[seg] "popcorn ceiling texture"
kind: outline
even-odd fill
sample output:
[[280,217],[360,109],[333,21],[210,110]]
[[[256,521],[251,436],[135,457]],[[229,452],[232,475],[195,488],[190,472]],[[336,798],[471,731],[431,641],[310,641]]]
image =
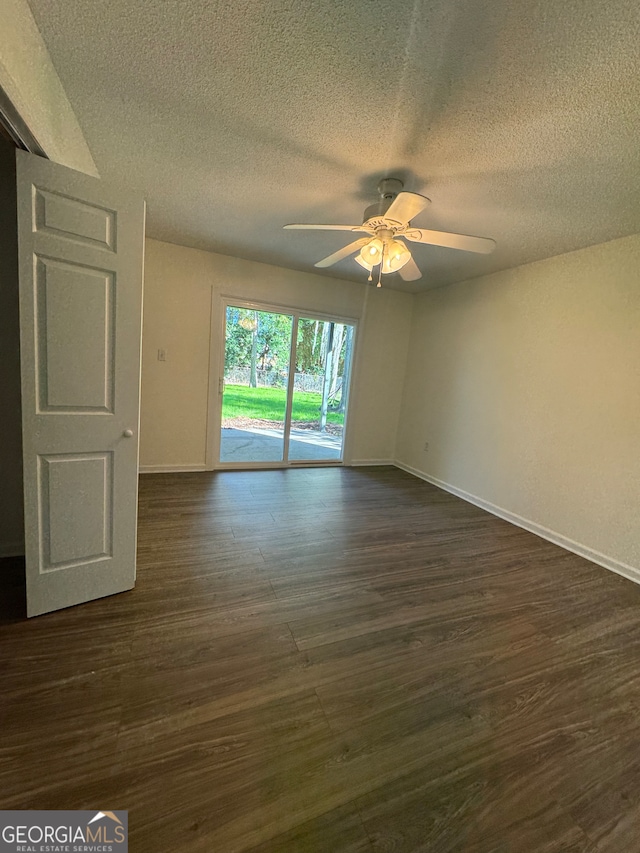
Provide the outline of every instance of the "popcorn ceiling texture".
[[[414,284],[389,275],[384,283],[406,290],[419,290],[515,266],[640,231],[640,4],[635,0],[427,0],[394,4],[377,0],[143,0],[115,0],[97,5],[93,0],[30,0],[31,8],[102,177],[138,189],[148,200],[148,235],[158,239],[301,270],[350,241],[347,233],[282,232],[287,222],[360,223],[365,206],[375,200],[380,176],[401,176],[408,189],[429,195],[433,204],[414,221],[418,226],[494,237],[499,245],[492,256],[415,245],[413,254],[425,275]],[[367,274],[350,258],[322,274],[362,282]]]

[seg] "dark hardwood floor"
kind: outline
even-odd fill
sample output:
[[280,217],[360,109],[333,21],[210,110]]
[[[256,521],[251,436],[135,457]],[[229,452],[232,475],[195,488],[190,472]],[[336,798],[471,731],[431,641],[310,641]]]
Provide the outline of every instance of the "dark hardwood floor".
[[329,469],[142,476],[140,491],[139,568],[136,590],[28,621],[6,615],[0,627],[0,808],[128,809],[132,853],[565,853],[635,853],[640,850],[640,587],[397,470]]

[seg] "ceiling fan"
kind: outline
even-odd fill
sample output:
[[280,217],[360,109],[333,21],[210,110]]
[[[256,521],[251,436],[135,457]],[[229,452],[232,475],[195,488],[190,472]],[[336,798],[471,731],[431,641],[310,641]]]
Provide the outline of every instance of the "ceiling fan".
[[377,187],[382,199],[365,209],[362,226],[336,225],[288,224],[285,229],[337,230],[355,232],[363,232],[369,236],[360,238],[316,263],[316,267],[323,268],[328,267],[357,252],[356,262],[369,271],[369,281],[373,280],[372,272],[375,266],[379,266],[377,286],[381,287],[381,275],[398,272],[404,281],[417,280],[422,275],[405,242],[399,236],[413,242],[434,245],[485,254],[492,252],[496,245],[493,239],[415,228],[409,222],[430,203],[429,199],[416,193],[403,191],[403,182],[397,179],[382,179]]

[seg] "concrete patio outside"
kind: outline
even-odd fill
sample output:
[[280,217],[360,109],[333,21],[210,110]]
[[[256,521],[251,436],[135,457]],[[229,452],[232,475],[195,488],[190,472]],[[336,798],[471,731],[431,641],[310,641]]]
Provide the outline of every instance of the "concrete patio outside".
[[[283,458],[283,430],[251,428],[252,429],[227,428],[223,427],[221,431],[220,461],[224,463],[243,462],[280,462]],[[328,460],[340,461],[342,454],[342,437],[307,429],[292,429],[290,433],[289,459],[296,461],[314,461]]]

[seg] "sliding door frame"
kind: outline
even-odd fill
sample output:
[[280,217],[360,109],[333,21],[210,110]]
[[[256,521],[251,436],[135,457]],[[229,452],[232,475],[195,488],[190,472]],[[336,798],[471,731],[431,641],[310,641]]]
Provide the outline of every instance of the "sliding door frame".
[[[231,295],[221,294],[215,307],[212,299],[210,371],[207,429],[207,470],[218,470],[277,469],[303,467],[333,467],[348,464],[346,456],[349,422],[349,408],[353,385],[357,378],[355,369],[359,342],[358,319],[314,310],[235,297]],[[284,315],[292,317],[291,343],[287,387],[287,403],[285,413],[283,459],[277,462],[220,462],[220,452],[226,342],[226,328],[227,310],[229,306]],[[295,362],[297,347],[298,324],[301,318],[337,323],[353,326],[353,344],[351,356],[351,378],[347,392],[342,442],[342,451],[340,460],[289,460],[288,456],[293,402],[293,387],[295,380]],[[217,325],[219,331],[217,348],[214,344],[216,336],[214,332]],[[214,312],[220,315],[214,319]]]

